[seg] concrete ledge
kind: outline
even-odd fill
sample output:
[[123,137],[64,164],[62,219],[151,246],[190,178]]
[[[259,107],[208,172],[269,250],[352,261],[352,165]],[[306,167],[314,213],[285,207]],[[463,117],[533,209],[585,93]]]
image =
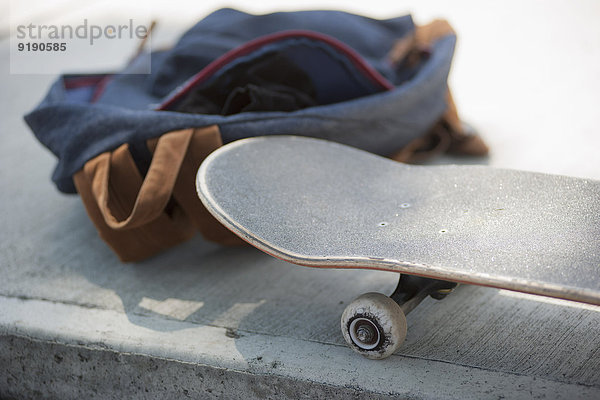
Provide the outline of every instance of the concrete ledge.
[[150,329],[130,322],[125,314],[111,310],[97,309],[41,300],[27,300],[0,296],[0,394],[1,398],[80,398],[100,395],[104,398],[166,398],[190,397],[217,398],[238,398],[242,392],[246,398],[438,398],[569,398],[594,398],[600,395],[598,388],[451,364],[446,362],[394,355],[389,360],[375,361],[350,356],[345,346],[259,334],[154,317],[146,317],[146,326],[152,325],[157,329]]
[[[5,372],[9,375],[6,380],[8,390],[0,395],[10,398],[50,398],[63,399],[96,397],[122,399],[219,398],[267,399],[271,398],[298,399],[332,398],[338,396],[347,399],[374,399],[387,397],[365,392],[358,388],[345,388],[314,382],[303,385],[293,378],[281,376],[245,372],[197,363],[190,363],[143,354],[135,354],[80,345],[70,345],[15,336],[0,337],[0,352],[9,351],[18,356]],[[29,374],[10,372],[11,368],[24,370],[28,365]],[[33,369],[26,360],[33,358],[40,360]],[[275,363],[271,368],[277,368]]]

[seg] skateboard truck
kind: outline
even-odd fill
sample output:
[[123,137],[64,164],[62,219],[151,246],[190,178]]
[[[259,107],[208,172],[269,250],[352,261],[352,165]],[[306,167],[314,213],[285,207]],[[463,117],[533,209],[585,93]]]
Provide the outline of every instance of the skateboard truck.
[[406,316],[411,311],[428,296],[430,296],[439,301],[452,292],[454,288],[458,285],[457,283],[411,275],[401,274],[399,280],[399,282],[395,290],[390,296],[402,309]]
[[349,346],[358,353],[372,359],[381,359],[387,357],[397,350],[404,341],[407,331],[406,315],[410,312],[428,296],[438,300],[442,299],[456,287],[457,283],[410,275],[401,274],[395,291],[389,297],[379,293],[368,293],[360,296],[347,306],[342,315],[341,322],[342,333]]

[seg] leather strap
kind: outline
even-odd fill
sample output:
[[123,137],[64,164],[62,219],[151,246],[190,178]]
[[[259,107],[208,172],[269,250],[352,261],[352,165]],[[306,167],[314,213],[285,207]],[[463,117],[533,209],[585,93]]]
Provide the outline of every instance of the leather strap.
[[388,61],[393,65],[397,65],[406,60],[411,63],[421,56],[414,53],[428,51],[431,45],[440,38],[452,34],[456,33],[446,20],[437,19],[425,25],[416,26],[413,32],[397,40],[387,56]]
[[[434,155],[445,153],[451,153],[461,155],[483,156],[488,154],[489,150],[485,143],[474,131],[466,129],[464,124],[460,121],[455,104],[449,89],[446,94],[447,107],[440,119],[426,134],[411,141],[401,149],[389,157],[397,161],[411,163],[422,161]],[[410,66],[415,65],[429,52],[433,43],[442,37],[456,33],[446,20],[437,19],[424,26],[416,26],[414,32],[398,40],[388,54],[388,60],[393,66],[402,63],[406,63]]]
[[84,166],[84,172],[92,183],[92,191],[104,220],[109,227],[116,230],[121,230],[135,228],[154,220],[163,213],[172,195],[174,186],[193,134],[193,129],[168,132],[159,138],[149,169],[140,187],[133,207],[129,213],[124,210],[117,199],[110,199],[116,194],[111,191],[110,179],[111,168],[119,168],[119,172],[127,175],[120,178],[131,182],[128,188],[136,187],[135,182],[141,179],[126,144],[113,151],[102,154]]
[[410,142],[399,151],[388,157],[394,160],[405,163],[417,163],[423,161],[436,155],[442,154],[448,151],[451,145],[451,138],[449,134],[440,124],[436,124],[426,135],[417,138]]

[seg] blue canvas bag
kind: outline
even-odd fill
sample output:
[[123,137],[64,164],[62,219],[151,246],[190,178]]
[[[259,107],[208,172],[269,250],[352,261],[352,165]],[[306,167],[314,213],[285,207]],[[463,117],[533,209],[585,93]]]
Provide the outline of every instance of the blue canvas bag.
[[[60,191],[80,194],[88,212],[103,238],[124,261],[137,261],[189,238],[198,229],[209,239],[224,243],[236,242],[202,208],[194,193],[193,176],[202,159],[221,144],[251,136],[288,134],[318,137],[343,143],[382,155],[408,161],[422,150],[434,148],[482,155],[487,149],[479,139],[465,130],[458,118],[447,87],[447,79],[457,37],[446,22],[438,21],[423,27],[415,27],[410,16],[381,20],[335,11],[308,11],[253,15],[230,9],[222,9],[206,17],[184,34],[173,48],[165,51],[142,52],[120,73],[62,76],[52,85],[43,101],[24,118],[36,136],[58,159],[52,178]],[[149,62],[151,74],[135,73]]]

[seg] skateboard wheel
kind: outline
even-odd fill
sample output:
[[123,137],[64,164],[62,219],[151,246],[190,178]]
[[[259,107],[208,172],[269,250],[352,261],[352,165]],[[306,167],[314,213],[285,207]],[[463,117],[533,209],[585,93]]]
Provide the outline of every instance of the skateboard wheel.
[[341,317],[341,327],[344,338],[350,347],[356,352],[370,359],[383,359],[394,353],[404,341],[407,331],[406,317],[398,304],[390,298],[380,293],[368,293],[360,296],[347,306]]

